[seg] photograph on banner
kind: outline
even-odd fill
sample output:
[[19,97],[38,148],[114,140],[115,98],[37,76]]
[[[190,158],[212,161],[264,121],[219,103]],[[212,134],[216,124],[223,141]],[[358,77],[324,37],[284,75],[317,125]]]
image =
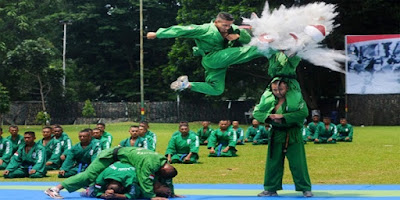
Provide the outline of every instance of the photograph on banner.
[[400,93],[400,34],[392,34],[390,35],[346,35],[346,53],[349,59],[346,65],[346,94],[396,94]]

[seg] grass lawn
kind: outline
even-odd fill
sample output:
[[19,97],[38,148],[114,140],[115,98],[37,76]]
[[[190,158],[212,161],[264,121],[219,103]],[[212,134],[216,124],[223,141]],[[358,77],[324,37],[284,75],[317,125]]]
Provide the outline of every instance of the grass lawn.
[[[328,145],[324,144],[316,145],[312,143],[306,144],[307,159],[310,176],[313,184],[400,184],[400,126],[394,127],[377,126],[373,127],[354,127],[354,138],[352,143],[341,143]],[[191,165],[176,164],[174,165],[178,170],[179,174],[174,180],[175,183],[230,183],[263,184],[267,145],[255,146],[247,144],[237,147],[239,156],[234,158],[211,158],[207,157],[208,151],[205,146],[200,146],[200,163]],[[150,129],[157,134],[157,152],[164,154],[169,140],[172,133],[178,129],[177,124],[154,123],[150,125]],[[138,123],[118,123],[107,125],[106,130],[113,135],[113,146],[116,146],[121,140],[129,137],[128,130],[129,126]],[[89,126],[87,125],[64,125],[64,131],[68,133],[74,144],[78,142],[78,131]],[[56,175],[58,171],[49,171],[48,177],[40,179],[31,179],[27,178],[19,179],[9,179],[6,181],[61,181]],[[20,126],[20,134],[28,130],[32,130],[36,132],[37,136],[37,140],[41,138],[41,126]],[[285,173],[283,181],[284,185],[293,183],[286,159],[285,166]],[[201,123],[190,123],[191,130],[196,131],[201,127]],[[3,137],[7,137],[9,135],[7,127],[5,125]],[[0,170],[0,181],[5,181]],[[218,126],[213,123],[215,129]],[[247,126],[242,126],[242,128],[247,128]]]

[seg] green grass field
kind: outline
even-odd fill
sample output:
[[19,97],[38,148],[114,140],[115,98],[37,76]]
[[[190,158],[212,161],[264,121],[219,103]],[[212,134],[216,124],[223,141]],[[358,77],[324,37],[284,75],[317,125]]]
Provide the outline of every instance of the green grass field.
[[[354,127],[354,141],[351,143],[341,143],[329,145],[315,145],[311,143],[306,144],[307,160],[311,179],[313,184],[400,184],[400,126],[394,127],[374,126],[376,127]],[[174,180],[175,183],[228,183],[263,184],[267,146],[255,146],[248,144],[237,147],[239,156],[234,158],[211,158],[207,157],[208,151],[205,146],[200,146],[200,163],[191,165],[175,164],[179,174]],[[164,154],[169,140],[172,133],[178,129],[177,124],[154,123],[150,125],[150,129],[157,134],[157,152]],[[113,146],[116,146],[121,140],[129,137],[128,129],[130,125],[138,123],[120,123],[107,125],[106,130],[114,135]],[[64,131],[68,133],[74,144],[78,142],[78,131],[89,126],[87,125],[64,125]],[[9,179],[6,181],[61,181],[56,175],[58,171],[49,171],[48,177],[40,179]],[[41,138],[41,126],[20,126],[20,134],[28,130],[32,130],[36,132],[37,136],[37,140]],[[293,183],[291,175],[286,160],[285,167],[284,184],[289,184]],[[200,123],[190,123],[191,130],[195,131],[202,126]],[[9,135],[7,127],[3,127],[4,131],[3,138]],[[1,175],[0,181],[5,181],[0,170]],[[215,129],[218,126],[213,123]],[[247,126],[242,126],[242,128],[247,128]],[[95,125],[90,126],[92,129]]]

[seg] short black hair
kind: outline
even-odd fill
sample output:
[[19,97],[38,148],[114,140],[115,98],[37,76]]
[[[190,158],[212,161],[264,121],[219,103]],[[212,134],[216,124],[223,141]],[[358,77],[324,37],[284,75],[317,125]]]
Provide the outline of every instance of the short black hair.
[[23,134],[25,135],[30,135],[34,137],[35,137],[35,132],[31,131],[28,131]]
[[97,125],[101,125],[105,127],[106,127],[105,123],[103,123],[99,122],[98,124],[97,122]]
[[133,125],[129,128],[139,128],[139,126],[135,125]]
[[225,12],[222,12],[218,13],[218,14],[216,18],[219,19],[225,20],[228,21],[234,21],[234,17],[229,13]]
[[147,127],[149,123],[147,122],[149,121],[141,121],[140,124],[145,124]]
[[11,128],[17,128],[18,130],[18,126],[16,125],[12,125],[8,127]]
[[46,126],[42,128],[42,130],[46,129],[50,129],[52,131],[53,130],[52,127],[48,126]]

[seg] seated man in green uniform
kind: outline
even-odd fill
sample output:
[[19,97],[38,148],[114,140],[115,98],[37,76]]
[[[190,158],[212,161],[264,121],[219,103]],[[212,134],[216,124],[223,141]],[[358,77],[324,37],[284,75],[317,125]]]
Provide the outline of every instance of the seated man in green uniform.
[[253,119],[252,122],[252,126],[248,127],[247,131],[246,132],[245,142],[253,142],[254,137],[260,132],[264,132],[263,135],[265,135],[265,128],[262,126],[260,126],[260,122],[256,119]]
[[265,129],[263,130],[258,131],[256,135],[253,140],[253,145],[268,144],[269,139],[271,132],[270,134],[271,125],[267,123],[265,125]]
[[92,138],[88,130],[82,130],[79,134],[79,138],[80,142],[74,145],[71,150],[67,151],[66,159],[60,168],[58,178],[65,178],[70,177],[81,172],[85,170],[90,163],[94,160],[101,150],[98,140]]
[[6,138],[12,142],[12,153],[15,153],[22,144],[23,146],[24,140],[24,136],[22,136],[18,134],[19,130],[18,126],[14,125],[13,125],[9,127],[9,130],[10,136],[9,136]]
[[46,158],[46,152],[45,148],[40,144],[35,142],[36,137],[34,132],[25,132],[24,137],[24,142],[18,150],[14,154],[11,159],[10,163],[8,164],[6,169],[3,173],[5,178],[21,178],[25,177],[34,178],[43,178],[46,174],[45,162]]
[[12,145],[11,141],[6,138],[2,138],[3,130],[0,126],[0,170],[4,170],[7,166],[10,161],[11,158],[13,154],[12,149]]
[[193,38],[197,46],[192,48],[195,56],[202,56],[202,61],[201,63],[205,70],[205,82],[189,82],[187,76],[181,76],[176,81],[171,84],[171,89],[178,90],[189,89],[192,91],[217,96],[223,93],[225,86],[225,80],[227,68],[231,65],[244,63],[256,58],[264,56],[258,52],[257,48],[252,46],[242,46],[242,44],[246,44],[250,42],[251,38],[250,34],[244,29],[240,29],[235,25],[233,25],[234,19],[232,15],[226,12],[222,12],[217,15],[215,21],[201,25],[194,25],[182,26],[178,25],[167,28],[161,28],[156,31],[158,32],[150,32],[146,35],[148,39],[163,38]]
[[57,139],[60,143],[61,148],[60,153],[60,157],[62,163],[65,159],[65,156],[68,150],[69,150],[72,148],[72,144],[71,140],[67,134],[67,133],[64,132],[62,127],[59,125],[57,124],[52,126],[53,132],[53,138]]
[[65,188],[70,192],[73,192],[94,182],[101,172],[113,163],[118,161],[129,164],[135,167],[138,180],[142,193],[142,198],[150,198],[156,200],[166,200],[166,198],[157,197],[153,189],[155,181],[161,178],[166,180],[171,179],[177,175],[176,169],[168,163],[166,157],[153,151],[141,148],[133,147],[117,147],[105,150],[93,161],[85,171],[67,179],[60,184],[45,191],[46,194],[53,198],[62,198],[59,191]]
[[312,116],[312,122],[309,123],[307,127],[308,131],[307,129],[306,131],[308,135],[307,136],[307,142],[310,141],[314,141],[315,137],[315,133],[317,129],[317,127],[321,125],[322,127],[323,123],[324,122],[321,122],[318,114],[316,114]]
[[45,147],[46,151],[46,170],[54,170],[59,168],[61,163],[61,157],[60,159],[61,153],[61,146],[59,141],[50,135],[52,135],[52,128],[50,127],[43,127],[42,132],[43,138],[38,141],[38,143]]
[[315,144],[324,143],[336,143],[337,131],[336,125],[332,123],[331,124],[331,119],[328,117],[323,117],[323,124],[318,125],[318,126],[316,129],[314,137],[315,137],[314,142]]
[[109,142],[111,146],[113,138],[113,137],[110,132],[105,131],[106,125],[103,123],[97,123],[96,128],[100,129],[103,132],[102,137],[106,138]]
[[189,127],[186,125],[180,125],[179,130],[180,134],[173,136],[170,140],[165,154],[168,160],[171,164],[174,163],[183,163],[188,164],[197,163],[198,157],[199,159],[198,153],[199,147],[198,136],[192,133],[189,133]]
[[147,139],[144,137],[140,137],[139,132],[139,126],[131,126],[129,130],[131,137],[121,141],[119,145],[119,146],[124,147],[139,147],[143,148],[148,149],[147,143]]
[[209,142],[207,146],[210,151],[209,157],[232,157],[237,156],[236,151],[237,153],[236,146],[236,134],[234,133],[230,130],[228,130],[228,126],[229,126],[228,120],[221,120],[219,123],[219,129],[215,129],[211,134],[209,138]]
[[92,135],[95,139],[99,140],[100,144],[100,146],[101,150],[105,150],[106,149],[111,148],[111,144],[108,138],[104,137],[101,136],[103,136],[103,132],[98,128],[94,128],[92,132]]
[[213,130],[210,126],[210,122],[208,121],[203,121],[202,124],[202,128],[198,129],[197,134],[197,135],[199,138],[200,145],[207,145],[208,143],[208,139],[210,135]]
[[180,132],[179,127],[182,125],[184,125],[188,127],[189,129],[189,134],[195,134],[196,136],[196,133],[190,129],[188,121],[180,121],[179,123],[178,130],[173,133],[171,137],[171,138],[177,135],[180,135]]
[[336,125],[338,133],[337,140],[338,141],[352,142],[353,136],[353,128],[351,124],[347,123],[347,119],[345,118],[341,118],[340,120],[340,124]]
[[239,126],[239,121],[233,121],[232,123],[232,127],[233,131],[236,135],[237,139],[237,143],[235,144],[239,145],[243,145],[244,143],[244,132],[242,128],[240,127]]
[[148,149],[151,150],[155,151],[156,149],[156,145],[157,139],[156,134],[152,132],[149,130],[147,129],[149,128],[148,123],[144,121],[139,124],[139,133],[140,137],[142,137],[146,138],[147,142]]

